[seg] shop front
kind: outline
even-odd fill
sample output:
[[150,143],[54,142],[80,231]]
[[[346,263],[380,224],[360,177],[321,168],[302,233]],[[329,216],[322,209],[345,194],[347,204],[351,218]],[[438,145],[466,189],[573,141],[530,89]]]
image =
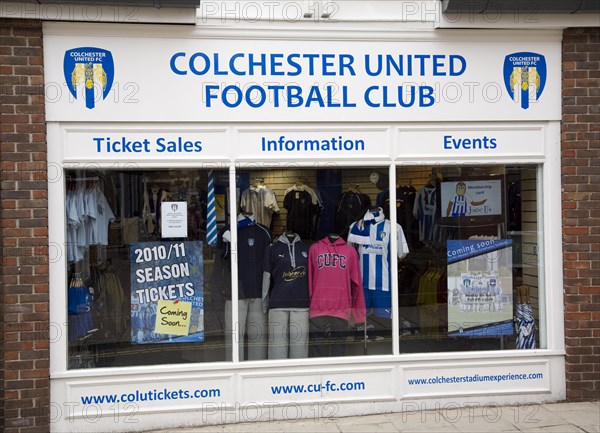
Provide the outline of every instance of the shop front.
[[557,401],[565,397],[564,335],[563,316],[560,199],[560,31],[467,31],[375,32],[342,30],[290,32],[279,30],[247,31],[222,27],[136,26],[44,23],[44,45],[48,155],[50,245],[58,251],[50,266],[51,322],[59,324],[51,341],[51,398],[55,431],[126,431],[257,420],[315,418],[421,409]]

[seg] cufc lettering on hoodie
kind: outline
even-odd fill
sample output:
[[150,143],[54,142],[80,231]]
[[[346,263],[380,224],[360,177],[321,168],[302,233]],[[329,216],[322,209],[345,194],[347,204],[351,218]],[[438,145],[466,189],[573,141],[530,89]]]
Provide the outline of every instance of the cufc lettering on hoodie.
[[322,269],[324,267],[338,267],[342,269],[346,269],[347,259],[345,255],[334,253],[325,253],[317,255],[317,264],[319,269]]

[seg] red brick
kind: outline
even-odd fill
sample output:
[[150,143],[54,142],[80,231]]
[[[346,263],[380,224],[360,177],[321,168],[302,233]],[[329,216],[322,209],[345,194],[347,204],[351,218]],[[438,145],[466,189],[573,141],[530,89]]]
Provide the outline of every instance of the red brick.
[[589,71],[585,70],[574,70],[572,71],[566,71],[565,75],[569,77],[570,78],[575,78],[576,80],[576,86],[578,85],[577,81],[580,80],[585,80],[589,79]]
[[[5,372],[0,384],[4,399],[0,399],[0,417],[4,418],[4,427],[7,432],[48,431],[50,427],[48,413],[39,410],[49,404],[48,357],[49,336],[47,332],[35,331],[33,323],[28,319],[39,319],[47,321],[48,293],[47,250],[39,250],[47,257],[41,261],[34,257],[34,245],[47,243],[47,197],[40,195],[40,191],[45,191],[46,164],[33,162],[41,154],[46,155],[46,147],[39,144],[46,141],[43,93],[43,69],[41,27],[41,21],[3,19],[0,31],[0,51],[3,55],[0,68],[0,92],[3,103],[0,107],[1,147],[2,210],[0,222],[4,260],[0,284],[4,286],[0,332],[5,350],[0,355],[0,364]],[[35,240],[35,228],[44,227],[44,237]],[[39,388],[38,395],[27,396],[24,388]],[[5,401],[18,401],[21,407],[16,411],[11,408],[12,402],[4,405]],[[24,414],[28,407],[36,411]],[[31,199],[42,202],[36,206]],[[43,206],[44,212],[34,212]],[[38,271],[47,275],[34,275]]]

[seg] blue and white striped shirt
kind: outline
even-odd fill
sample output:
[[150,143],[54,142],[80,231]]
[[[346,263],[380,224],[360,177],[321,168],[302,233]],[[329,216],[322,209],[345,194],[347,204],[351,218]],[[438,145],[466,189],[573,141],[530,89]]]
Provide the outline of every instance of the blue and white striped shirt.
[[[360,258],[361,274],[364,288],[369,290],[390,291],[391,280],[390,247],[391,222],[385,218],[382,209],[374,211],[368,211],[363,219],[351,225],[347,243],[357,248]],[[398,251],[398,258],[404,258],[409,251],[402,227],[396,223],[396,228]]]

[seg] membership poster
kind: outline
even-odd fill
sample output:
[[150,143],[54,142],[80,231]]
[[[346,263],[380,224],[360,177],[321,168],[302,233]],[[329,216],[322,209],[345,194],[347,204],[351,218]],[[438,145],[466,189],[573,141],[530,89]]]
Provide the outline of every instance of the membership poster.
[[201,242],[175,241],[165,242],[150,242],[131,244],[130,249],[131,271],[131,340],[134,344],[193,342],[204,341],[203,256]]
[[502,215],[502,182],[498,179],[491,179],[487,180],[469,180],[454,182],[447,181],[441,183],[440,188],[442,210],[443,214],[442,217],[458,217],[495,216]]
[[486,240],[448,240],[447,276],[448,280],[448,334],[455,336],[492,336],[509,335],[513,334],[512,267],[512,240],[490,239]]

